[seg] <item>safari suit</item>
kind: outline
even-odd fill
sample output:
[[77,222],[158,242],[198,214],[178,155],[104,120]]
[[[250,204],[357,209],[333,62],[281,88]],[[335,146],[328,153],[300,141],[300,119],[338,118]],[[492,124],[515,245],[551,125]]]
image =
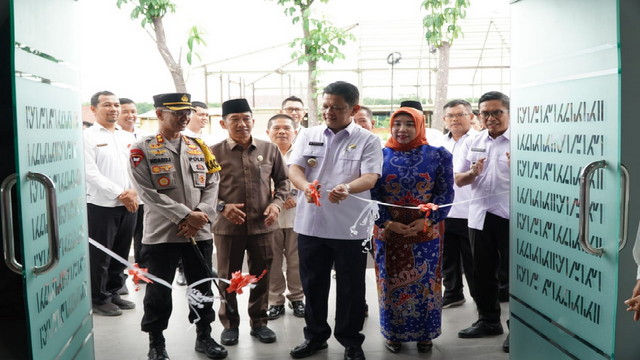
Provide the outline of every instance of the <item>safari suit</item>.
[[[144,220],[143,255],[147,260],[148,272],[172,284],[178,260],[182,258],[185,276],[189,285],[208,276],[207,271],[199,261],[192,246],[187,238],[177,236],[178,224],[193,210],[199,210],[207,214],[212,223],[215,218],[215,205],[218,197],[219,173],[208,174],[201,147],[191,138],[181,135],[181,145],[179,150],[159,134],[142,139],[131,148],[130,169],[136,190],[146,205]],[[149,332],[161,331],[167,328],[172,307],[171,289],[159,284],[152,283],[147,285],[144,301],[144,315],[142,319],[142,331]],[[212,252],[212,236],[209,225],[197,232],[195,239],[210,268]],[[203,302],[204,308],[190,307],[189,322],[202,321],[209,323],[215,320],[215,313],[212,308],[212,302]],[[212,296],[210,283],[206,282],[194,287],[207,296]]]
[[[219,200],[228,203],[241,203],[245,206],[240,209],[247,214],[246,221],[238,226],[222,216],[218,217],[214,223],[213,229],[217,254],[218,271],[220,278],[230,278],[234,272],[242,270],[245,251],[248,257],[249,273],[258,276],[265,270],[270,271],[273,256],[272,247],[274,233],[279,227],[277,222],[267,227],[264,222],[265,218],[263,213],[270,204],[274,204],[282,209],[284,201],[289,194],[290,188],[286,164],[276,145],[270,142],[252,138],[251,144],[245,149],[239,144],[229,138],[212,146],[211,151],[219,160],[222,167]],[[248,310],[251,328],[266,326],[269,291],[269,275],[266,275],[249,291]],[[226,300],[234,312],[228,312],[226,307],[221,306],[219,312],[220,321],[226,330],[239,327],[240,319],[235,292],[227,295]],[[274,184],[274,191],[270,189],[272,179]],[[228,285],[221,284],[223,292]]]

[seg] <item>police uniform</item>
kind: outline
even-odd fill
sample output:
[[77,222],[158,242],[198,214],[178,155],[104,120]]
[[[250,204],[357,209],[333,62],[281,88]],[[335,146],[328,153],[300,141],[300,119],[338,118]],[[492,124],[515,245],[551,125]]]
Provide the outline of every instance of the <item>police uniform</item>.
[[[206,268],[200,263],[192,246],[187,238],[177,236],[179,223],[194,209],[206,213],[212,223],[215,217],[215,206],[218,196],[219,172],[208,173],[204,154],[196,139],[181,135],[178,149],[160,134],[145,137],[131,148],[130,161],[130,171],[139,195],[146,205],[144,221],[143,255],[147,260],[148,272],[172,284],[178,260],[182,258],[188,285],[209,276]],[[147,285],[144,301],[144,314],[141,325],[143,332],[160,332],[167,327],[172,308],[171,289],[159,284],[152,283]],[[212,246],[212,236],[209,225],[197,232],[195,239],[209,266],[211,266]],[[189,318],[190,322],[201,321],[204,325],[214,321],[215,317],[211,302],[206,302],[196,311],[190,306]],[[210,281],[194,287],[206,296],[212,296]]]

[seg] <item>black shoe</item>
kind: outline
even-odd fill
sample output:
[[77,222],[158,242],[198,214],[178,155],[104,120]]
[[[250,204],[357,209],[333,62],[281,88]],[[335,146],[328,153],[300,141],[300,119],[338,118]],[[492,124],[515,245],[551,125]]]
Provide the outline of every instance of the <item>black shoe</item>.
[[184,272],[179,269],[177,274],[176,277],[176,284],[180,286],[186,286],[187,284],[186,278],[185,277]]
[[267,316],[269,320],[274,320],[278,318],[285,313],[285,306],[283,305],[270,305],[267,311]]
[[503,343],[502,348],[505,353],[509,353],[510,351],[509,334],[508,334],[504,342]]
[[110,302],[100,305],[95,305],[97,304],[92,305],[92,309],[94,314],[105,316],[117,316],[122,315],[122,311],[121,310],[118,306]]
[[222,359],[226,358],[228,354],[227,350],[216,342],[211,337],[207,336],[202,338],[196,338],[195,347],[196,352],[204,353],[208,358],[213,359]]
[[124,310],[128,310],[133,309],[137,306],[134,302],[122,299],[123,298],[116,297],[112,297],[111,302],[121,309]]
[[270,329],[266,326],[261,326],[263,327],[255,327],[251,329],[250,335],[256,337],[260,342],[265,343],[272,343],[276,341],[276,334]]
[[[305,306],[303,301],[291,301],[289,304],[289,308],[293,309],[293,315],[297,317],[305,317]],[[284,308],[283,311],[284,313]]]
[[344,360],[365,360],[365,356],[361,346],[353,346],[351,347],[346,347],[344,354]]
[[443,299],[442,307],[443,309],[460,306],[466,302],[466,300],[463,296],[462,298],[447,298]]
[[148,356],[148,360],[170,360],[166,351],[165,345],[161,345],[151,346],[151,344],[149,349]]
[[384,344],[386,349],[392,353],[396,353],[400,352],[401,348],[401,343],[399,342],[395,342],[387,340],[386,340]]
[[326,341],[320,342],[305,340],[303,343],[297,346],[290,352],[290,356],[295,359],[304,358],[311,356],[320,350],[327,349],[328,345]]
[[238,328],[232,328],[230,329],[224,329],[221,334],[221,343],[224,345],[230,346],[232,345],[236,345],[238,342],[239,333]]
[[503,334],[503,328],[500,322],[492,323],[486,322],[488,321],[479,320],[470,327],[463,330],[459,331],[458,336],[460,338],[479,338],[489,336],[499,335]]
[[433,346],[433,343],[429,341],[430,342],[419,342],[421,341],[417,342],[417,349],[419,353],[426,353],[432,350]]

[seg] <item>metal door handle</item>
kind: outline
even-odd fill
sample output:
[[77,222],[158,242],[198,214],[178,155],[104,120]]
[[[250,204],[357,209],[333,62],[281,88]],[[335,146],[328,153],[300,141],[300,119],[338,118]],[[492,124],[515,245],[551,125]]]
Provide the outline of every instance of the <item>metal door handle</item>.
[[629,178],[629,173],[627,168],[622,164],[620,166],[621,170],[622,178],[621,176],[622,184],[621,211],[621,227],[620,232],[621,236],[619,242],[619,251],[623,249],[627,242],[628,233],[629,213],[629,195],[630,191]]
[[601,160],[599,161],[595,161],[588,164],[583,168],[580,174],[579,179],[580,188],[579,193],[579,242],[581,246],[587,253],[595,255],[602,255],[604,252],[602,248],[593,248],[589,243],[589,222],[590,190],[589,183],[595,170],[606,167],[606,160]]
[[59,261],[59,232],[57,210],[57,200],[55,184],[50,177],[42,173],[32,172],[28,172],[26,175],[27,178],[42,183],[46,191],[47,214],[49,246],[49,255],[48,262],[42,266],[37,266],[33,268],[33,271],[36,275],[44,273],[55,267]]
[[3,240],[4,260],[8,268],[13,272],[19,275],[22,275],[23,266],[17,260],[15,255],[12,208],[11,191],[17,180],[17,176],[15,173],[6,177],[0,186],[0,198],[2,205],[2,215],[1,220],[3,232],[2,236]]

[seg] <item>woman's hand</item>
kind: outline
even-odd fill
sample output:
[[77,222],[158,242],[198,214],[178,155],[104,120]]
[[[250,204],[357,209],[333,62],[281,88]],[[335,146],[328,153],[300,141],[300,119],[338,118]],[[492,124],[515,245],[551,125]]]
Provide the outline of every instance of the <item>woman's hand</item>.
[[410,230],[409,226],[398,222],[392,221],[391,221],[387,223],[385,227],[385,231],[387,230],[401,235],[408,236],[413,236],[411,235],[407,235],[410,234]]

